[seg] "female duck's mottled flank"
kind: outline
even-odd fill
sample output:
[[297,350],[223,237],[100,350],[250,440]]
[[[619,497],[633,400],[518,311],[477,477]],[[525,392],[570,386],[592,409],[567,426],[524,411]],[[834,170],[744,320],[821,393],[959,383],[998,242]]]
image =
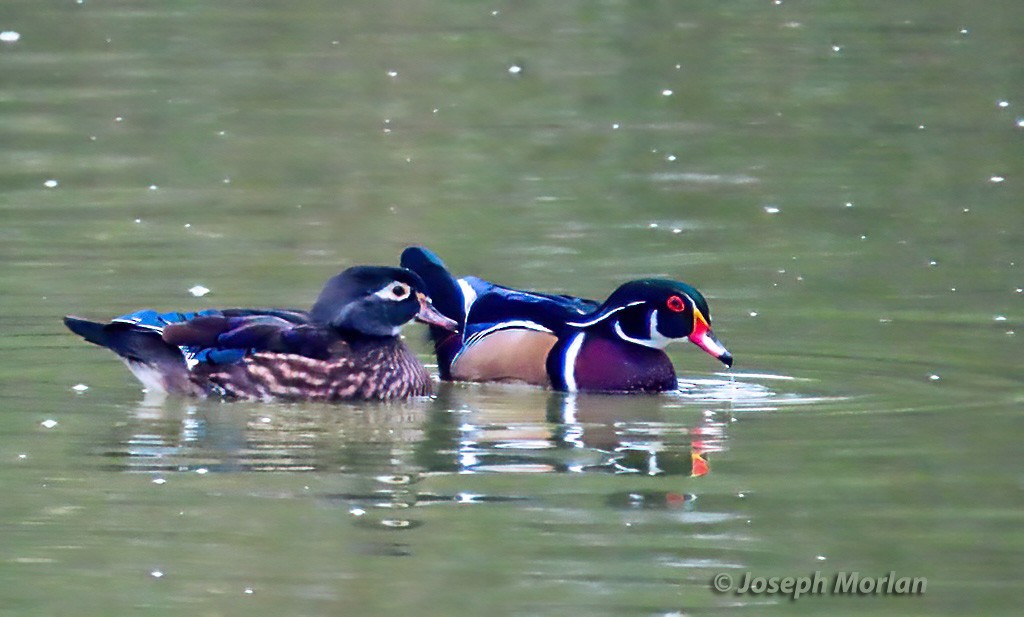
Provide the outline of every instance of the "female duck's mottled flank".
[[646,279],[627,282],[614,291],[603,303],[571,296],[545,294],[506,288],[475,277],[454,278],[436,255],[422,247],[410,247],[402,254],[401,265],[419,274],[440,311],[460,324],[457,334],[431,327],[441,379],[471,381],[519,381],[564,391],[657,392],[678,389],[674,366],[663,350],[670,342],[687,339],[729,367],[733,357],[711,332],[709,306],[700,292],[686,283],[661,279]]
[[394,400],[431,394],[431,376],[398,336],[402,326],[415,319],[442,330],[455,330],[457,324],[434,309],[420,277],[405,268],[355,266],[328,280],[310,311],[283,309],[213,309],[190,313],[161,313],[146,309],[113,319],[106,325],[69,316],[63,319],[67,327],[90,342],[114,350],[149,390],[201,397],[218,396],[237,399],[338,401],[343,400]]

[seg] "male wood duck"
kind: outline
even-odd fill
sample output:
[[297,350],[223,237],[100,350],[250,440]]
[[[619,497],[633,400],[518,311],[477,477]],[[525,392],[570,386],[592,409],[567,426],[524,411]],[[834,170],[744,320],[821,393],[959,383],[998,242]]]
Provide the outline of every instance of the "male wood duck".
[[338,401],[345,400],[390,400],[429,395],[432,390],[430,375],[398,336],[402,326],[415,319],[442,330],[454,329],[457,324],[434,309],[420,277],[406,268],[359,266],[350,268],[328,280],[310,311],[283,309],[214,309],[185,313],[143,310],[116,318],[105,324],[68,316],[64,320],[67,327],[90,342],[114,350],[148,390],[201,397],[218,396],[234,399]]
[[436,255],[422,247],[409,247],[402,253],[401,266],[420,274],[439,311],[459,324],[458,333],[431,327],[441,379],[463,381],[511,381],[551,387],[559,391],[640,392],[660,392],[678,389],[675,367],[663,350],[672,341],[687,339],[729,367],[734,359],[711,331],[709,306],[700,292],[686,283],[661,279],[634,280],[621,285],[602,303],[572,296],[547,294],[507,288],[472,276],[456,279]]

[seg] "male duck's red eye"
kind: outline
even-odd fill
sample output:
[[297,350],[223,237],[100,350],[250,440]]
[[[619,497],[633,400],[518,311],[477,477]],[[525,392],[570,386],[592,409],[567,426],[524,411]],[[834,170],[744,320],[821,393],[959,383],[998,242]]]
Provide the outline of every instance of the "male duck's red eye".
[[679,296],[674,295],[669,297],[666,303],[667,307],[670,311],[677,312],[682,312],[686,310],[687,306],[683,299]]

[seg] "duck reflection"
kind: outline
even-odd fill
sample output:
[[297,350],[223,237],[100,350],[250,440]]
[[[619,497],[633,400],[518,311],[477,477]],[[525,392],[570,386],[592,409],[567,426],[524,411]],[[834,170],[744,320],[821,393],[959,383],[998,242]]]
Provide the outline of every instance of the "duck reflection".
[[605,394],[549,394],[543,404],[543,416],[527,406],[514,415],[512,421],[500,421],[510,413],[499,414],[483,409],[475,411],[476,422],[462,427],[458,450],[458,471],[465,472],[634,473],[649,475],[677,475],[702,476],[709,472],[709,455],[724,448],[726,414],[690,406],[660,397],[627,397]]
[[450,473],[597,473],[699,476],[709,473],[711,455],[724,449],[729,410],[721,404],[712,407],[665,396],[634,397],[588,394],[568,394],[501,386],[444,386],[434,399],[401,404],[347,405],[225,403],[174,399],[145,399],[117,430],[117,444],[107,452],[117,469],[145,472],[305,471],[347,473],[369,478],[391,488],[412,484],[423,474]]
[[[425,524],[421,506],[479,504],[537,499],[523,494],[494,494],[476,480],[451,480],[458,475],[524,473],[623,474],[642,476],[702,476],[709,473],[711,456],[724,450],[730,408],[717,401],[696,402],[685,397],[564,394],[514,386],[443,385],[433,399],[398,404],[321,405],[308,403],[268,404],[145,398],[115,429],[115,443],[105,450],[115,470],[150,473],[158,483],[171,473],[316,472],[315,498],[344,512],[356,527],[379,531],[355,550],[369,554],[401,556],[413,553],[408,536],[391,534],[416,529]],[[680,484],[673,481],[670,491],[640,490],[606,494],[606,506],[616,509],[691,509],[695,495],[679,492]]]

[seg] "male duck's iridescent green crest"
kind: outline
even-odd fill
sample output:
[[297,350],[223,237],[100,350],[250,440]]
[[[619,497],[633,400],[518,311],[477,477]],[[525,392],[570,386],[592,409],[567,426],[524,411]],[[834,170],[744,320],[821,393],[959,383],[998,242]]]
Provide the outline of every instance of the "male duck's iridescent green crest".
[[358,265],[328,280],[310,312],[291,309],[213,309],[188,313],[160,313],[147,309],[119,317],[105,324],[67,316],[64,324],[91,343],[109,348],[121,357],[141,382],[150,390],[204,397],[209,396],[254,399],[319,400],[390,400],[430,394],[431,380],[422,365],[397,337],[402,326],[415,319],[441,329],[454,329],[458,325],[434,309],[419,276],[403,268]]
[[683,282],[664,279],[642,279],[625,283],[614,291],[595,314],[584,320],[568,324],[581,328],[592,327],[604,320],[608,321],[614,333],[619,339],[647,347],[662,349],[673,341],[687,339],[731,368],[733,357],[715,336],[710,327],[710,310],[706,300],[697,289]]
[[423,247],[411,247],[402,254],[402,265],[420,274],[440,311],[460,324],[458,334],[431,327],[442,379],[477,381],[520,381],[567,391],[656,392],[677,389],[675,369],[663,349],[674,340],[689,340],[729,367],[734,358],[712,332],[710,311],[706,300],[698,290],[683,282],[660,279],[646,279],[627,282],[614,291],[603,303],[578,297],[530,292],[501,286],[473,276],[455,279],[437,256]]

